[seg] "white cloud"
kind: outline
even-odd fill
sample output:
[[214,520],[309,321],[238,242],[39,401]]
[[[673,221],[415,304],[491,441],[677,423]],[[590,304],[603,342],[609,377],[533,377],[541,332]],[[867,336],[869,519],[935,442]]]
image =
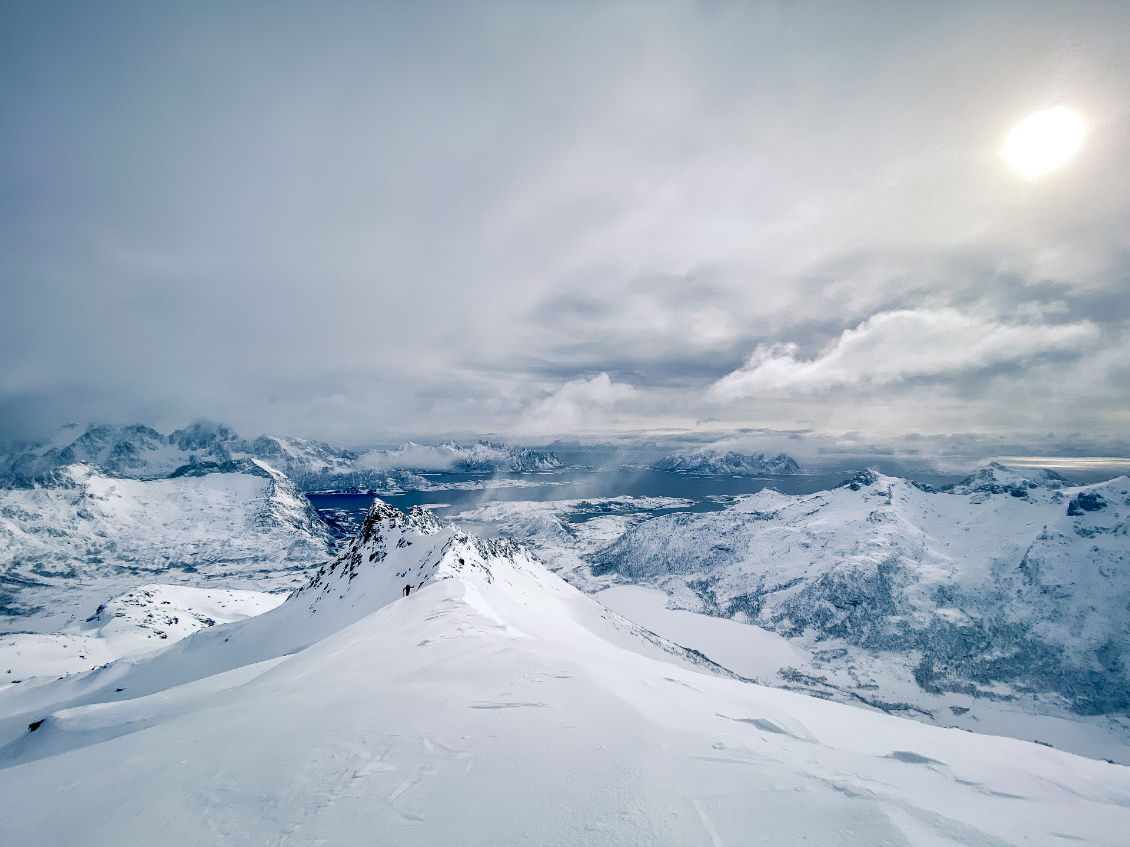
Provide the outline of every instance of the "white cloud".
[[712,394],[723,399],[734,399],[776,392],[813,393],[846,386],[892,384],[917,377],[954,375],[1010,364],[1022,364],[1044,354],[1080,352],[1094,342],[1100,333],[1095,325],[1087,321],[1060,325],[1008,324],[973,316],[951,308],[935,310],[900,310],[877,313],[854,329],[846,330],[814,360],[799,360],[796,344],[759,345],[745,365],[712,385]]
[[589,379],[578,379],[566,383],[541,400],[528,411],[519,427],[521,431],[540,434],[566,434],[593,428],[610,423],[612,414],[618,403],[638,397],[638,392],[631,384],[614,382],[606,372]]

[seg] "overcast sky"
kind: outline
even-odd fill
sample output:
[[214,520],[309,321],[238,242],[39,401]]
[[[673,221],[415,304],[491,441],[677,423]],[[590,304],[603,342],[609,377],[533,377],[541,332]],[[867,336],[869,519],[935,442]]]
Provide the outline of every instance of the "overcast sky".
[[[68,421],[145,422],[167,431],[201,415],[228,422],[244,433],[284,432],[350,443],[490,432],[521,441],[677,434],[708,440],[738,431],[800,431],[834,440],[962,437],[1116,440],[1130,430],[1130,7],[1125,3],[535,3],[196,3],[16,2],[0,5],[0,438],[34,437]],[[1080,152],[1062,168],[1033,180],[1012,169],[1001,154],[1010,129],[1028,114],[1061,104],[1081,114],[1088,128]]]

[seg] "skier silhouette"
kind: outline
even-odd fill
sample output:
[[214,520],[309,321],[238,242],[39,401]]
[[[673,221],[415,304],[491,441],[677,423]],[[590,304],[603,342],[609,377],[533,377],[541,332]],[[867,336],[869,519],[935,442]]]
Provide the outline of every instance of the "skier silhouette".
[[403,594],[405,597],[409,596],[411,589],[411,585],[405,585],[403,590]]

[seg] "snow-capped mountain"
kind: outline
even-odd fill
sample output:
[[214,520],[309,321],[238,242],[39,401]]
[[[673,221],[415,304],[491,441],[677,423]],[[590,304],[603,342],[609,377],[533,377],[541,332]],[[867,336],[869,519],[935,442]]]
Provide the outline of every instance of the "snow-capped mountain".
[[731,451],[725,452],[712,450],[688,454],[678,453],[667,456],[652,465],[655,470],[706,476],[732,475],[737,476],[787,475],[800,473],[801,469],[796,460],[785,454],[769,457],[761,453],[750,455]]
[[378,503],[350,550],[280,606],[255,618],[203,630],[162,651],[28,690],[10,684],[0,695],[0,839],[20,845],[89,844],[195,843],[570,844],[977,844],[1048,843],[1049,836],[1090,844],[1118,844],[1130,823],[1130,770],[1011,739],[973,736],[743,682],[627,623],[554,576],[512,544],[480,542],[420,511],[406,516]]
[[145,425],[118,426],[92,425],[79,437],[60,436],[55,443],[13,455],[0,462],[0,483],[24,487],[46,478],[55,469],[76,463],[89,463],[116,475],[142,479],[158,479],[196,465],[212,468],[250,459],[262,460],[289,476],[302,491],[365,489],[387,491],[428,489],[430,481],[412,471],[439,471],[477,473],[546,471],[562,467],[554,453],[485,441],[466,446],[451,442],[432,447],[408,442],[393,451],[375,450],[360,454],[320,442],[288,436],[263,435],[247,441],[226,425],[201,419],[166,436]]
[[857,697],[932,714],[937,721],[958,722],[984,702],[1022,703],[1048,714],[1107,715],[1122,722],[1130,710],[1130,606],[1129,479],[1122,477],[1102,484],[1072,488],[1052,473],[1024,474],[993,465],[942,493],[866,470],[835,490],[796,497],[766,489],[719,513],[666,515],[636,526],[591,558],[593,572],[664,589],[677,607],[752,623],[786,636],[814,653],[810,665],[795,669],[791,681],[815,689],[836,687]]
[[141,480],[112,476],[90,465],[76,464],[55,471],[37,487],[0,489],[0,585],[3,591],[0,626],[7,630],[51,631],[85,617],[107,597],[152,580],[271,591],[295,587],[308,569],[332,558],[336,546],[329,530],[305,497],[285,475],[259,460],[191,465],[169,479]]
[[302,487],[307,481],[329,475],[350,473],[354,468],[355,454],[318,442],[286,436],[263,435],[251,440],[242,439],[231,427],[205,420],[199,420],[166,436],[149,427],[141,425],[120,426],[92,425],[79,437],[69,440],[64,436],[55,444],[17,454],[8,458],[0,477],[18,485],[27,485],[43,478],[55,469],[77,463],[91,464],[117,475],[142,479],[153,479],[168,476],[181,468],[195,464],[210,465],[250,459],[260,459],[287,474]]

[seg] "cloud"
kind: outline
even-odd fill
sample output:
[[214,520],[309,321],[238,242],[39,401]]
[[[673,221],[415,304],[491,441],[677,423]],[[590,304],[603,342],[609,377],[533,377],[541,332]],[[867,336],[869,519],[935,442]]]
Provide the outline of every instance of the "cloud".
[[1055,325],[1009,324],[970,315],[950,307],[936,310],[900,310],[878,313],[853,329],[847,329],[814,359],[801,360],[795,343],[759,345],[744,366],[716,382],[710,390],[716,397],[727,400],[778,392],[815,393],[844,387],[893,384],[921,377],[945,377],[1010,365],[1020,365],[1050,354],[1080,354],[1097,340],[1100,331],[1089,321]]
[[[618,438],[633,418],[642,433],[754,424],[782,429],[933,425],[940,413],[919,401],[936,387],[911,384],[865,406],[815,386],[869,382],[892,386],[930,369],[903,343],[887,362],[866,362],[838,340],[844,329],[901,309],[993,315],[1009,344],[984,352],[988,360],[1024,364],[1024,350],[1058,349],[1055,335],[1090,320],[1109,347],[1130,327],[1130,225],[1130,82],[1122,61],[1130,47],[1130,6],[1025,2],[1023,28],[1011,3],[897,4],[867,11],[845,3],[463,4],[206,4],[168,11],[130,0],[58,11],[50,4],[0,4],[7,80],[0,97],[0,438],[38,438],[66,420],[144,421],[166,432],[204,414],[247,432],[286,432],[360,447],[589,425]],[[948,426],[981,428],[1053,414],[1069,428],[1121,433],[1129,371],[1114,353],[1102,360],[1044,358],[1025,371],[972,371],[948,393]],[[1063,99],[1095,126],[1072,162],[1041,181],[1024,180],[999,153],[1016,120]],[[729,373],[726,392],[762,391],[756,404],[720,403],[710,386]],[[605,403],[593,375],[639,394]],[[764,392],[773,368],[793,390],[770,402]],[[944,343],[937,368],[976,368]],[[765,349],[741,367],[760,341],[798,345]]]
[[527,413],[518,427],[520,431],[532,434],[567,434],[612,424],[612,415],[618,404],[636,398],[639,394],[631,384],[614,382],[606,372],[589,379],[577,379],[566,383],[538,402]]

